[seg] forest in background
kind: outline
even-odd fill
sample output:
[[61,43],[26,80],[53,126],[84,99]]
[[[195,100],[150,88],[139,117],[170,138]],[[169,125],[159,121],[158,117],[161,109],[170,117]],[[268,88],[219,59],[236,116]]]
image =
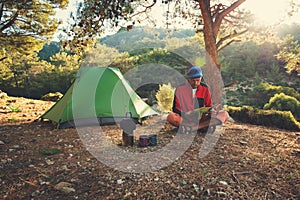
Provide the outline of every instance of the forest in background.
[[[1,90],[12,96],[18,96],[36,99],[40,99],[45,94],[58,92],[64,94],[76,76],[79,67],[85,67],[94,66],[119,68],[124,73],[143,64],[165,65],[174,69],[184,75],[189,67],[193,65],[201,65],[205,73],[205,49],[194,43],[200,43],[203,39],[200,34],[196,34],[191,30],[185,30],[169,33],[162,29],[151,29],[144,27],[138,27],[129,31],[121,29],[118,33],[104,37],[94,44],[87,44],[86,50],[76,54],[64,48],[64,43],[54,41],[44,44],[40,50],[23,58],[25,56],[15,57],[11,64],[0,63],[1,68],[0,85]],[[278,35],[271,37],[266,36],[256,37],[247,40],[232,44],[219,52],[220,63],[222,64],[222,76],[225,88],[224,104],[230,106],[240,106],[247,105],[259,108],[273,108],[280,110],[289,110],[299,119],[300,97],[299,92],[300,81],[296,71],[288,71],[286,63],[279,58],[281,54],[299,51],[300,31],[300,25],[284,25],[277,31]],[[137,89],[137,93],[142,97],[148,99],[148,103],[152,105],[156,103],[155,95],[160,85],[150,84]],[[129,83],[134,86],[144,79],[143,74],[139,74]],[[272,97],[274,102],[270,102]]]

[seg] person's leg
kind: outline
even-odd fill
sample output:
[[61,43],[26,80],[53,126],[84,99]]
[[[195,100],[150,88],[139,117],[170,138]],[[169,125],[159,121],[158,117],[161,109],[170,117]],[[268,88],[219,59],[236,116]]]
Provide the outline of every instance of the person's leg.
[[[221,124],[226,122],[229,118],[229,114],[225,111],[220,111],[217,113],[213,113],[212,115],[208,115],[202,116],[201,120],[199,122],[198,129],[204,129],[208,127],[209,125],[213,126],[217,125],[221,125]],[[183,121],[182,117],[179,114],[172,112],[167,116],[167,121],[174,126],[179,127]],[[184,126],[192,127],[196,126],[192,123],[188,123],[190,122],[186,121],[184,122]]]
[[182,118],[179,114],[172,112],[167,116],[167,121],[174,126],[179,127],[182,122]]
[[200,129],[207,128],[210,124],[211,118],[212,120],[212,115],[211,113],[207,113],[207,114],[202,115],[201,119],[199,120],[198,129]]
[[206,115],[202,116],[201,120],[200,118],[198,129],[204,129],[208,127],[209,126],[215,126],[220,125],[224,123],[229,119],[229,115],[228,112],[222,110],[217,113],[213,113]]

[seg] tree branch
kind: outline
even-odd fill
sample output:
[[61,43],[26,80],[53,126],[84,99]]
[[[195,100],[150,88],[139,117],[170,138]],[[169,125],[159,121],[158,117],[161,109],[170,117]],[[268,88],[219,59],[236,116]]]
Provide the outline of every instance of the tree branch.
[[148,9],[152,8],[156,3],[156,0],[155,2],[154,0],[152,4],[148,6],[143,6],[146,8],[144,10],[136,13],[131,16],[132,17],[136,16],[143,13],[146,13]]
[[3,26],[0,28],[0,33],[2,33],[5,29],[9,27],[14,23],[18,16],[18,12],[16,12],[14,16]]
[[219,14],[221,10],[224,10],[224,5],[222,4],[217,4],[219,5],[214,5],[212,9],[211,7],[212,13],[212,18],[214,18]]
[[[224,37],[219,40],[216,45],[218,50],[220,46],[227,40],[234,38],[243,34],[249,30],[247,29],[246,29],[240,32],[239,33],[235,32]],[[228,44],[224,45],[227,46],[228,46]],[[223,46],[222,49],[224,48]],[[230,43],[232,43],[231,41]]]
[[220,51],[234,42],[239,42],[242,40],[232,40],[230,41],[218,49],[218,51]]
[[216,36],[218,32],[221,25],[222,21],[226,15],[227,15],[240,5],[247,0],[238,0],[232,4],[227,8],[223,10],[223,11],[216,15],[215,21],[214,24],[214,33]]
[[1,8],[0,13],[0,21],[2,21],[3,11],[4,7],[4,3],[1,3],[1,7],[0,10]]
[[238,84],[238,81],[236,80],[232,82],[224,85],[224,88],[232,87]]
[[2,57],[1,59],[0,57],[0,62],[6,59],[8,57]]

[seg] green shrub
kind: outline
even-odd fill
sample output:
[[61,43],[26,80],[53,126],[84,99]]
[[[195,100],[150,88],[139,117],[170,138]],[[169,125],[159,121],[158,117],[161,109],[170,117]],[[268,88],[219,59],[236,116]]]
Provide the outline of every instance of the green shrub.
[[294,88],[282,86],[275,86],[265,82],[263,82],[253,88],[253,91],[249,92],[248,97],[248,102],[244,102],[244,104],[251,105],[255,107],[262,108],[263,108],[264,105],[269,102],[269,99],[278,93],[285,93],[285,94],[295,98],[299,101],[300,101],[300,95]]
[[246,123],[258,125],[268,126],[280,128],[293,131],[300,131],[300,123],[298,122],[290,111],[267,110],[257,109],[259,108],[254,108],[250,106],[235,107],[231,106],[227,106],[226,108],[231,117],[236,121]]
[[166,84],[164,84],[159,86],[159,89],[157,93],[156,92],[156,97],[158,105],[160,110],[164,112],[170,112],[172,109],[175,88],[172,87],[170,83]]
[[261,84],[263,80],[263,79],[256,74],[256,76],[250,79],[247,79],[243,81],[239,82],[232,82],[233,86],[225,87],[225,96],[226,94],[225,104],[231,106],[236,106],[251,105],[252,107],[252,102],[257,103],[257,94],[253,95],[254,92],[255,94],[255,88]]
[[292,97],[283,93],[279,93],[281,94],[276,94],[272,97],[270,98],[269,103],[265,104],[264,107],[265,110],[271,109],[276,110],[287,111],[291,111],[296,118],[299,119],[300,117],[300,102],[294,97]]

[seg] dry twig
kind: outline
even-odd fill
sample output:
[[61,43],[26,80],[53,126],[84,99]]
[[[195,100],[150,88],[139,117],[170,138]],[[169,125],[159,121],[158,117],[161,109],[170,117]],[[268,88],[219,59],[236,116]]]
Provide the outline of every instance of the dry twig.
[[239,180],[238,179],[235,175],[235,173],[236,172],[232,171],[232,175],[235,181],[239,184]]
[[24,180],[23,178],[19,177],[19,179],[28,184],[37,188],[39,187],[39,186],[29,181]]
[[232,175],[235,181],[239,184],[240,183],[237,177],[235,176],[238,175],[249,174],[252,172],[250,171],[238,172],[232,171]]

